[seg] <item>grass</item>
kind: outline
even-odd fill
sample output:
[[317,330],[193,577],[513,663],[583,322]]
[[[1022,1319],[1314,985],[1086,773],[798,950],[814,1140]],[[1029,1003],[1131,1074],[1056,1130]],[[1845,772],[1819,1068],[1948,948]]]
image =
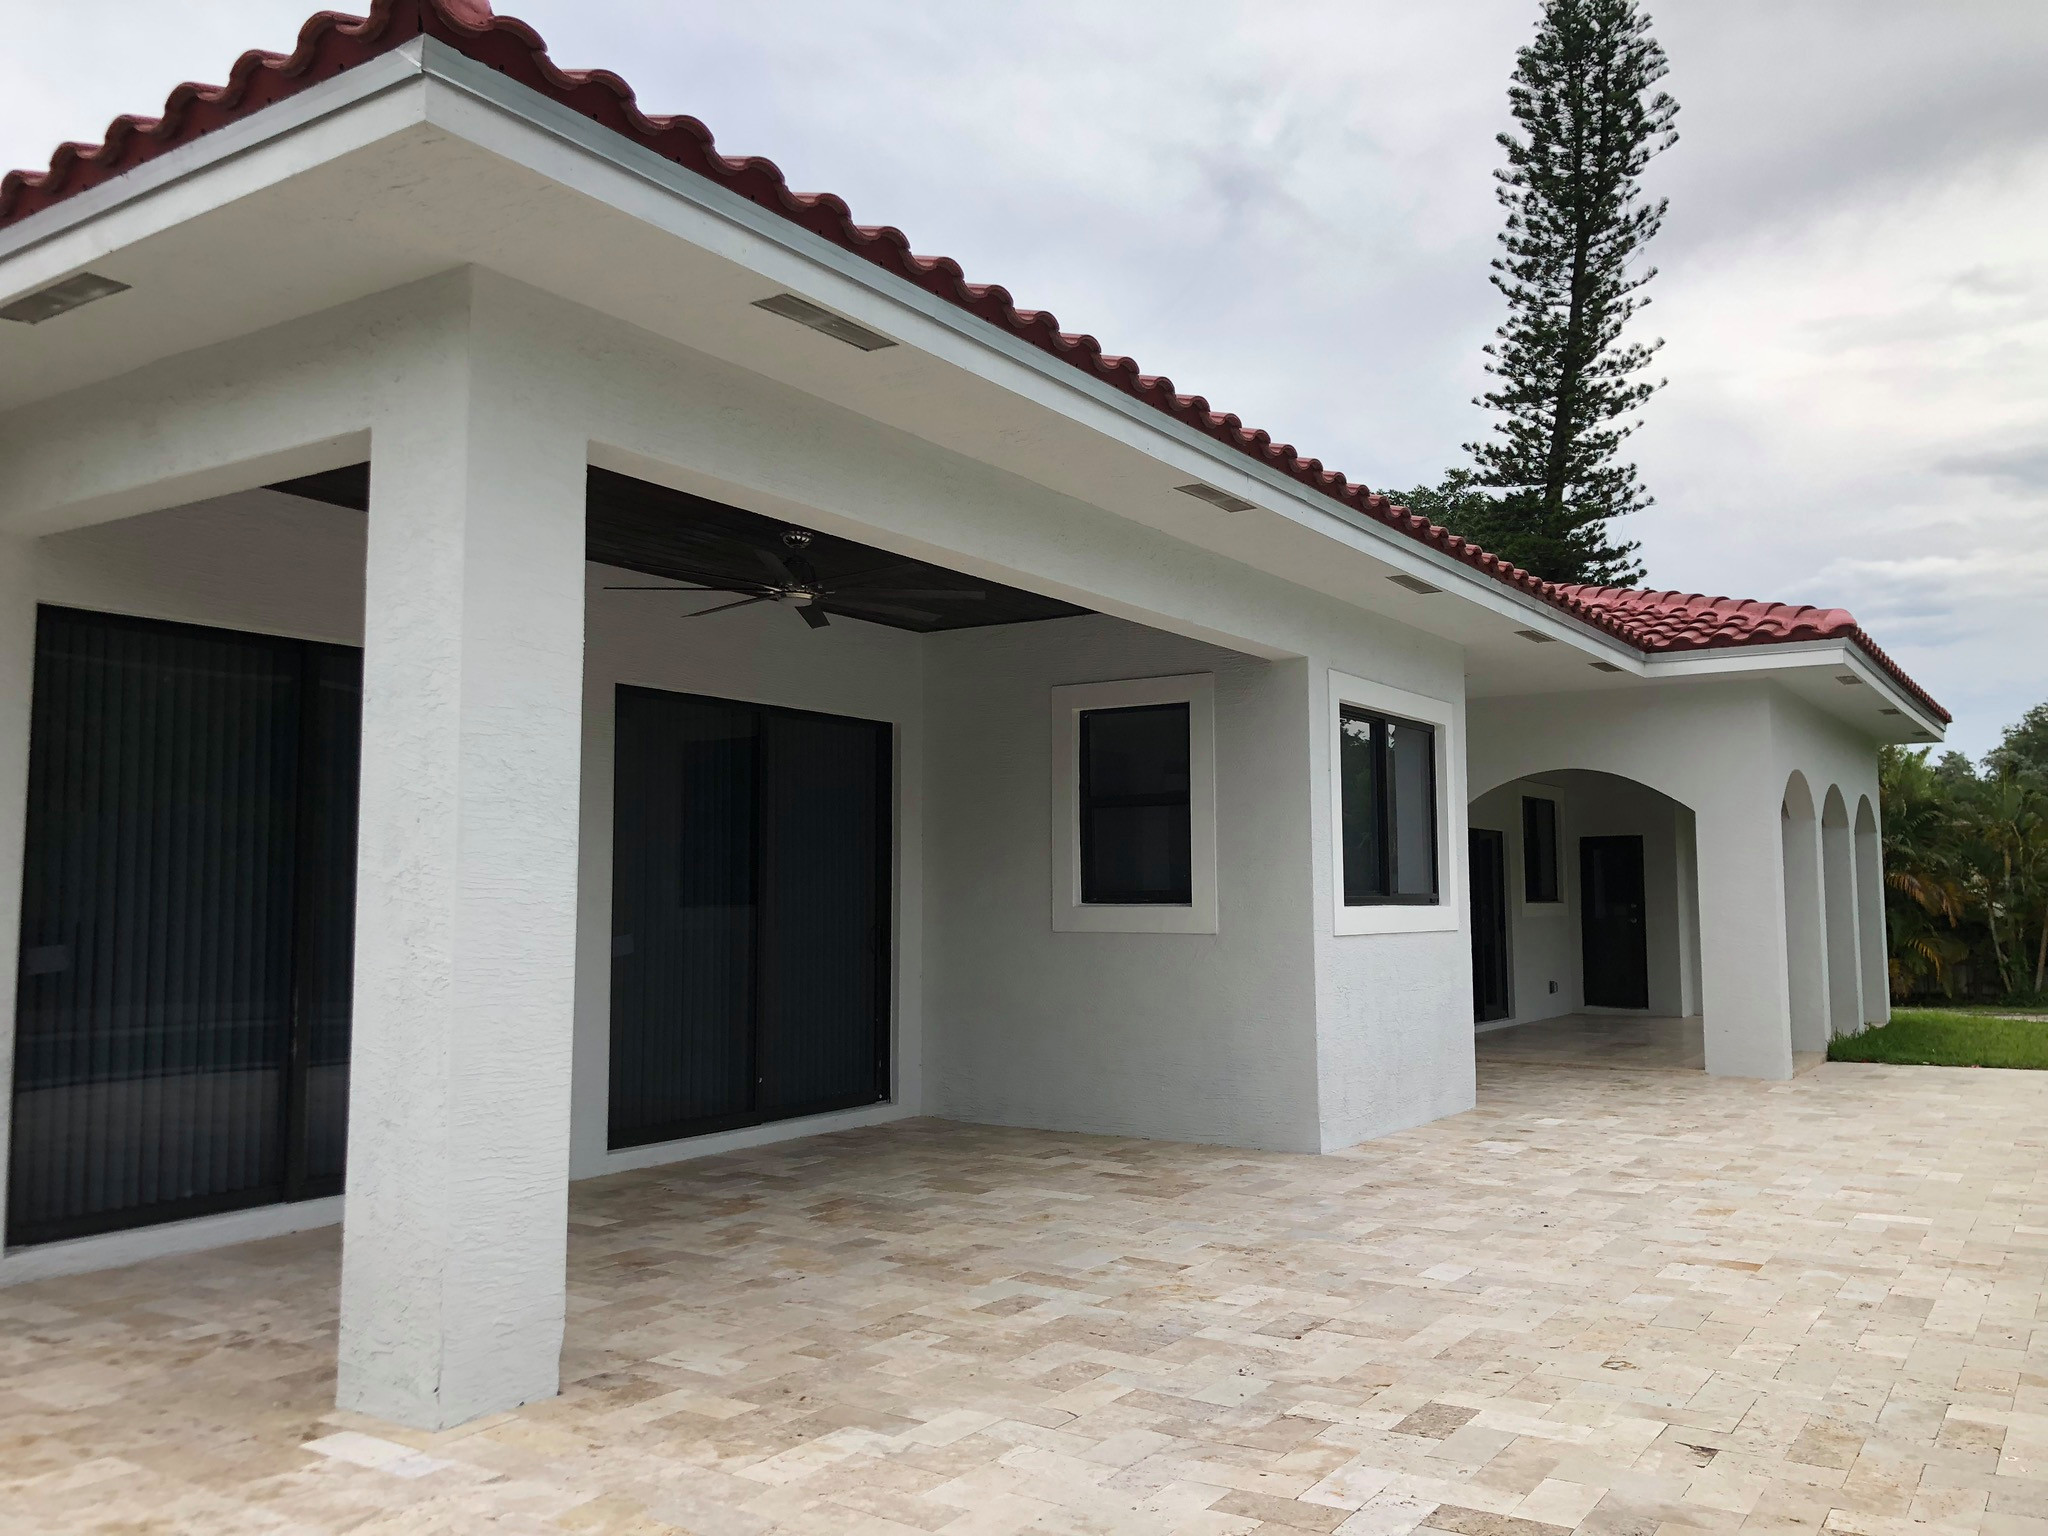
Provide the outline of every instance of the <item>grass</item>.
[[2048,1069],[2048,1019],[2004,1019],[1976,1009],[1896,1009],[1890,1023],[1854,1036],[1840,1036],[1830,1042],[1829,1060],[1968,1067]]

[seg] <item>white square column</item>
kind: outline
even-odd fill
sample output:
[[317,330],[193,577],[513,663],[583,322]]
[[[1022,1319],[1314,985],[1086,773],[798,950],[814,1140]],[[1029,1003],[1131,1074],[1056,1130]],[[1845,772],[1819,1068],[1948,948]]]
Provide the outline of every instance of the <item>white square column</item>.
[[372,431],[353,1043],[337,1400],[340,1406],[423,1428],[439,1428],[556,1393],[564,1318],[583,645],[586,444],[548,400],[543,356],[520,344],[515,321],[491,328],[483,283],[473,280],[431,364],[411,362]]

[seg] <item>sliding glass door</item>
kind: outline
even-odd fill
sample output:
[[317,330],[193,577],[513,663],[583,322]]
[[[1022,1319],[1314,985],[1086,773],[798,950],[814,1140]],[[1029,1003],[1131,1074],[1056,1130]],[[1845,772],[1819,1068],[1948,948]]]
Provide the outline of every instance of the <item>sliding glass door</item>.
[[32,722],[7,1217],[8,1243],[33,1243],[340,1191],[346,1125],[361,658],[353,649],[47,607],[39,613]]
[[879,1101],[888,1096],[892,728],[881,723],[621,686],[617,698],[609,1137],[613,1147],[637,1145]]

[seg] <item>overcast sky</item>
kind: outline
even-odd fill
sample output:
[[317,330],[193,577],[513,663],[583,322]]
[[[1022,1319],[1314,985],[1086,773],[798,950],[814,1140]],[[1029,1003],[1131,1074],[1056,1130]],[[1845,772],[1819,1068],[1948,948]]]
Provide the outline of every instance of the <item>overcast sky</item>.
[[[891,223],[967,269],[1380,490],[1434,478],[1485,425],[1480,349],[1502,316],[1486,273],[1500,219],[1490,180],[1514,50],[1531,34],[1536,0],[1048,0],[1005,7],[948,0],[506,0],[568,66],[606,66],[630,79],[647,110],[698,115],[728,151],[769,155],[800,189],[839,191],[863,222]],[[1667,340],[1657,371],[1670,379],[1631,445],[1659,505],[1625,525],[1644,545],[1652,586],[1843,605],[1958,717],[1951,741],[1976,755],[2048,688],[2048,57],[2048,3],[2024,0],[1669,0],[1649,7],[1672,66],[1682,142],[1652,167],[1652,187],[1672,201],[1640,334]],[[61,7],[0,0],[10,46],[0,56],[0,164],[40,167],[59,138],[95,139],[117,111],[151,112],[178,79],[219,80],[242,47],[289,48],[309,0],[75,0]]]

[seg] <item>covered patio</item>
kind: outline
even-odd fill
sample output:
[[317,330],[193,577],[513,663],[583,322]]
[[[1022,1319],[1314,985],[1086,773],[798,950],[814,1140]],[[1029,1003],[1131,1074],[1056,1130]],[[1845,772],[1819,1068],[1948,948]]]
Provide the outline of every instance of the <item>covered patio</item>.
[[0,1507],[10,1530],[750,1532],[1446,1532],[1484,1536],[1708,1530],[2031,1532],[2048,1513],[2038,1344],[2048,1192],[2038,1143],[2048,1084],[2035,1074],[1830,1065],[1787,1083],[1483,1066],[1476,1110],[1330,1157],[909,1121],[578,1184],[572,1200],[564,1395],[434,1435],[333,1410],[337,1242],[331,1230],[0,1291]]

